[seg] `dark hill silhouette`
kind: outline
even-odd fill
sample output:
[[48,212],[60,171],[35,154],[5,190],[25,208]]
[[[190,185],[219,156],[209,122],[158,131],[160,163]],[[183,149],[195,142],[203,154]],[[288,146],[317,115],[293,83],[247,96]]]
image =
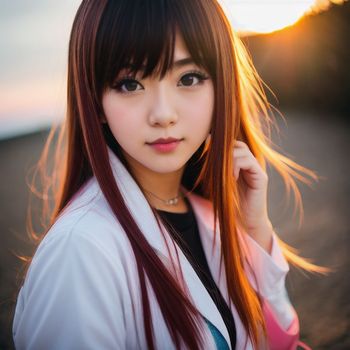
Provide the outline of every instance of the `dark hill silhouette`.
[[[350,111],[349,99],[350,95],[350,47],[349,43],[350,33],[350,1],[340,5],[334,5],[327,11],[319,14],[306,17],[293,26],[271,34],[253,36],[245,39],[253,58],[255,64],[260,75],[276,94],[282,108],[293,106],[293,108],[307,109],[314,112],[326,112],[339,113],[346,116]],[[275,101],[271,99],[272,103],[276,105]]]

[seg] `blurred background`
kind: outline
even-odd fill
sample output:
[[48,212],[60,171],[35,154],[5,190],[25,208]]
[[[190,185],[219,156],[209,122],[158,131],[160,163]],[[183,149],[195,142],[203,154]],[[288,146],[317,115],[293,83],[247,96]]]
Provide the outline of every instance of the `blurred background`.
[[[235,28],[240,34],[250,52],[258,72],[273,93],[266,89],[270,101],[284,116],[275,113],[277,129],[272,133],[273,140],[285,154],[300,164],[314,170],[322,178],[309,187],[299,183],[304,202],[304,221],[298,226],[298,216],[292,216],[293,202],[287,205],[282,180],[269,168],[269,212],[276,231],[285,241],[299,250],[300,254],[320,265],[334,268],[335,272],[325,276],[302,273],[292,267],[287,279],[289,296],[299,315],[301,326],[301,338],[313,349],[350,349],[349,207],[350,203],[349,173],[350,59],[350,2],[337,0],[275,1],[224,0],[223,4]],[[65,111],[66,67],[69,32],[80,0],[62,0],[10,1],[0,0],[0,259],[0,349],[13,349],[11,327],[17,292],[21,284],[22,263],[15,255],[31,255],[34,248],[27,237],[25,225],[29,194],[27,181],[43,147],[50,126],[63,120]]]

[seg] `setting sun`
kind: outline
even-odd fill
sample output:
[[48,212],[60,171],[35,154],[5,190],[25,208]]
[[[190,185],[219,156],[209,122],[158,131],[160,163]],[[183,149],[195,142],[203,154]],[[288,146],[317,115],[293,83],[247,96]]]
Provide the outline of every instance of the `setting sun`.
[[227,11],[235,29],[242,35],[252,33],[268,33],[290,26],[297,22],[304,14],[312,12],[318,12],[323,10],[333,3],[339,4],[343,2],[342,0],[307,0],[300,1],[292,0],[281,0],[275,1],[271,0],[267,1],[237,0],[221,0],[222,5]]

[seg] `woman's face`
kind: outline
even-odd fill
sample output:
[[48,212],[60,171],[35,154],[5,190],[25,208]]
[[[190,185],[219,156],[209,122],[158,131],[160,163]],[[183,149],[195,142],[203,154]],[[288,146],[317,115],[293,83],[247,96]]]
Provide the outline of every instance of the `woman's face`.
[[172,70],[168,71],[162,80],[157,77],[149,77],[140,80],[141,73],[132,77],[127,71],[121,72],[112,88],[104,92],[102,102],[106,120],[115,138],[121,146],[126,159],[131,167],[142,168],[158,173],[170,173],[183,169],[186,163],[207,137],[210,129],[214,102],[214,93],[212,81],[207,72],[193,64],[181,36],[177,35],[175,44],[174,65]]

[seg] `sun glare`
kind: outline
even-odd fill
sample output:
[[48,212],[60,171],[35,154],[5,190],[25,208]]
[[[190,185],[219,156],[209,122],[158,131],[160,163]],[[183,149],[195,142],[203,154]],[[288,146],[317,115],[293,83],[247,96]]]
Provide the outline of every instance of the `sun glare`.
[[221,0],[223,8],[227,10],[229,16],[232,22],[234,29],[242,35],[246,35],[252,33],[269,33],[293,25],[305,14],[318,12],[327,9],[332,3],[341,4],[345,0]]

